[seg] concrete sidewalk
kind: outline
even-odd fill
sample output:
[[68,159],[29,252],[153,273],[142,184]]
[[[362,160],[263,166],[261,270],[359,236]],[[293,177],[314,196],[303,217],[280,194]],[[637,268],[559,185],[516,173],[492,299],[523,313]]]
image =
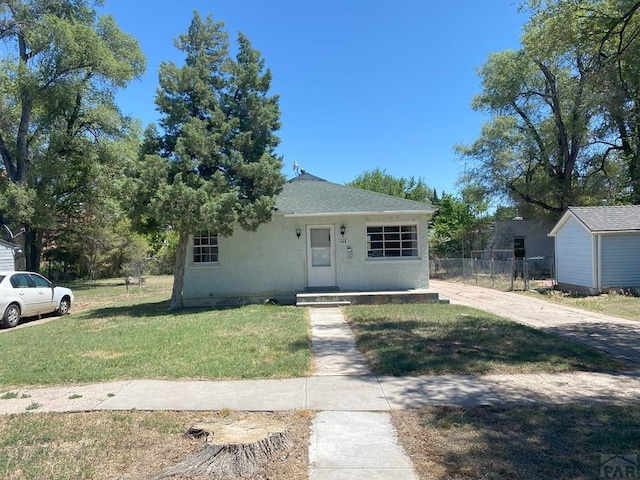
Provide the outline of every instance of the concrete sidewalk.
[[10,392],[17,394],[16,398],[0,400],[0,414],[24,413],[33,402],[41,405],[35,412],[66,412],[112,410],[141,410],[204,411],[224,409],[255,411],[282,411],[296,409],[343,411],[384,411],[422,407],[431,405],[476,406],[483,405],[587,403],[629,403],[637,401],[640,390],[640,371],[616,374],[580,372],[554,374],[530,374],[473,376],[455,375],[408,377],[348,376],[341,375],[274,380],[205,381],[138,380],[110,382],[98,384],[35,388],[23,387],[0,391],[0,395]]
[[539,329],[560,335],[570,340],[584,344],[608,354],[640,366],[640,321],[634,321],[560,305],[512,292],[504,292],[460,283],[430,280],[430,287],[450,299],[451,303],[470,306],[502,316]]

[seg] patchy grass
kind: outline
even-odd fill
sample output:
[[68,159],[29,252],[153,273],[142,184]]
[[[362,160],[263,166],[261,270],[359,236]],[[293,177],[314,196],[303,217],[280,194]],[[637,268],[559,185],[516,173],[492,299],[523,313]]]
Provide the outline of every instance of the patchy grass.
[[572,405],[568,406],[544,406],[510,408],[496,407],[481,407],[466,409],[451,407],[431,407],[418,410],[396,410],[391,413],[401,443],[411,458],[421,480],[444,479],[502,479],[506,480],[551,479],[601,479],[600,470],[601,454],[640,454],[637,436],[640,426],[640,405],[620,406],[596,406]]
[[613,292],[599,295],[590,296],[566,293],[554,290],[550,288],[540,288],[525,292],[525,294],[540,299],[557,303],[563,305],[612,316],[634,320],[640,320],[640,297],[629,294]]
[[92,281],[77,281],[67,285],[74,290],[75,301],[72,307],[72,312],[76,312],[107,307],[126,306],[133,306],[137,304],[159,304],[162,308],[168,304],[173,280],[173,276],[154,276],[145,278],[145,284],[138,286],[136,282],[127,289],[123,279],[104,279]]
[[248,419],[267,416],[288,426],[290,444],[288,450],[279,453],[253,478],[288,479],[300,480],[308,478],[308,438],[312,413],[305,411],[283,413],[193,412],[101,412],[65,414],[37,413],[5,416],[0,423],[0,478],[8,480],[71,480],[90,480],[124,478],[145,478],[179,462],[201,449],[204,441],[191,439],[183,434],[192,424],[222,415]]
[[523,373],[578,371],[603,371],[621,369],[622,365],[618,361],[589,348],[476,309],[454,305],[424,304],[399,305],[358,306],[348,307],[344,310],[354,331],[358,346],[367,358],[374,373],[382,375],[413,375]]
[[308,370],[311,358],[305,310],[288,307],[258,305],[225,309],[188,309],[171,313],[168,301],[171,283],[162,277],[160,281],[147,280],[147,286],[131,287],[127,294],[123,285],[88,285],[83,288],[74,286],[78,299],[71,315],[37,325],[5,331],[0,336],[0,350],[11,362],[0,362],[0,385],[47,385],[94,382],[133,378],[208,379],[275,378],[304,376]]
[[35,410],[41,407],[42,406],[40,403],[36,402],[32,402],[31,404],[26,407],[27,412],[28,411]]

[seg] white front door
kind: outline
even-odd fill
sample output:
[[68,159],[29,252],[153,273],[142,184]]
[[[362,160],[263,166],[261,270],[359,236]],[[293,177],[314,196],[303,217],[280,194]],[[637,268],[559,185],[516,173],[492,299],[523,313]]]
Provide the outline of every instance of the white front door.
[[307,226],[308,287],[332,287],[336,286],[335,256],[334,237],[334,227],[330,225],[328,226]]

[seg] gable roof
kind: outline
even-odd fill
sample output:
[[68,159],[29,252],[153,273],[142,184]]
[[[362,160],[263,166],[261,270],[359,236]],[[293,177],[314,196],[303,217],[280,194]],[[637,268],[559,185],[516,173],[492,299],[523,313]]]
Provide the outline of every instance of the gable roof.
[[315,216],[340,214],[345,215],[368,214],[410,213],[433,214],[438,208],[428,204],[361,189],[333,183],[302,171],[302,173],[287,182],[276,201],[276,212],[288,216]]
[[570,216],[574,217],[586,228],[591,232],[595,233],[610,232],[627,232],[636,231],[640,232],[640,205],[626,205],[622,206],[605,206],[583,207],[569,207],[563,216],[551,232],[550,235],[555,235],[561,226],[564,225]]

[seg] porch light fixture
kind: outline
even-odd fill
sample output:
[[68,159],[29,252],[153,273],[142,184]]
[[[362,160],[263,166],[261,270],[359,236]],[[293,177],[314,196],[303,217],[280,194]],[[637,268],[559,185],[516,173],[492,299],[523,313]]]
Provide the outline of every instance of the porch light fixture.
[[301,235],[301,230],[300,228],[296,228],[296,235],[298,238],[299,239]]
[[346,228],[344,224],[340,226],[340,233],[342,237],[344,237],[346,230]]

